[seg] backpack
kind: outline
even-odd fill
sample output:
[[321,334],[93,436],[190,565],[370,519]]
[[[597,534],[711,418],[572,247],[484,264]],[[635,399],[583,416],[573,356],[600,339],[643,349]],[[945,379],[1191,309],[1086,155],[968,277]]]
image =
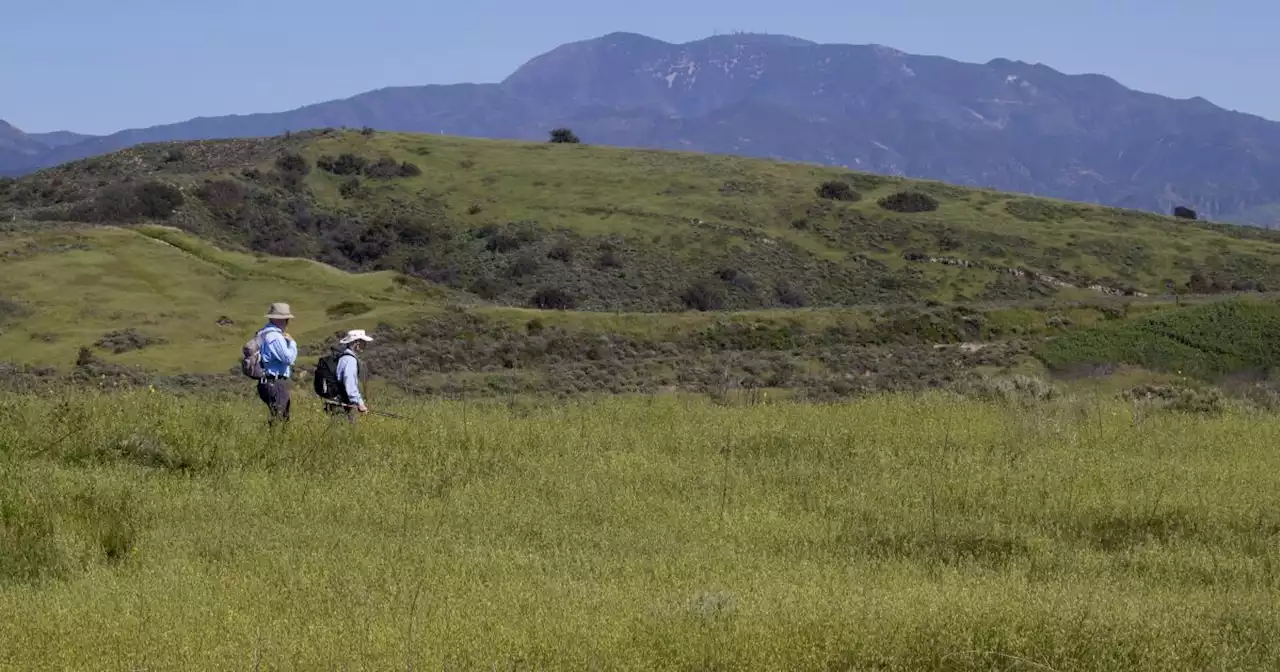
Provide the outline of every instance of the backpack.
[[258,332],[243,346],[240,366],[242,374],[251,379],[261,380],[264,374],[261,352],[263,339],[262,332]]
[[340,350],[335,350],[317,361],[313,377],[313,390],[320,398],[346,402],[346,395],[344,387],[337,377],[337,365],[342,356],[355,356]]

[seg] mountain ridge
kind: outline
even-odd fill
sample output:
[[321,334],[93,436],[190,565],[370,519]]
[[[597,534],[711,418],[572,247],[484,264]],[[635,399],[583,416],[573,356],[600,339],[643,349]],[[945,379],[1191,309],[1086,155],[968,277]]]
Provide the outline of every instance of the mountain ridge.
[[568,43],[533,57],[499,82],[387,87],[279,112],[209,117],[121,132],[47,149],[23,169],[28,171],[149,142],[269,136],[312,128],[365,126],[388,131],[425,132],[499,139],[538,140],[556,126],[571,125],[586,142],[629,147],[676,149],[820,163],[873,172],[1161,212],[1183,204],[1210,218],[1261,225],[1280,224],[1274,210],[1280,195],[1280,124],[1253,114],[1225,109],[1197,96],[1183,100],[1131,89],[1103,73],[1065,74],[1049,66],[999,58],[980,65],[932,55],[915,55],[880,45],[822,44],[785,35],[743,33],[714,36],[677,44],[631,32],[618,32]]

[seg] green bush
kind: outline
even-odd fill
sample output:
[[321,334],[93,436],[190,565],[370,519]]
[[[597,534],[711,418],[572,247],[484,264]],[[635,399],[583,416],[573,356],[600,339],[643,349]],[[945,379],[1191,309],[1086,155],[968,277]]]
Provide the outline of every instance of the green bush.
[[549,141],[551,143],[562,143],[575,144],[580,143],[580,139],[570,128],[558,128],[551,131]]
[[362,301],[352,301],[348,300],[329,306],[326,310],[326,314],[331,319],[341,319],[364,314],[369,312],[374,308],[369,304]]
[[537,290],[530,299],[530,306],[546,310],[572,310],[576,305],[576,300],[569,292],[559,287],[544,287]]
[[698,280],[681,294],[681,300],[687,308],[699,311],[711,311],[723,309],[725,302],[724,288],[718,283],[708,280]]
[[825,199],[851,202],[855,202],[861,199],[861,195],[857,192],[846,182],[835,180],[830,180],[817,187],[815,191],[819,197]]
[[905,214],[931,212],[938,209],[939,203],[933,196],[919,191],[903,191],[881,198],[877,203],[882,209]]

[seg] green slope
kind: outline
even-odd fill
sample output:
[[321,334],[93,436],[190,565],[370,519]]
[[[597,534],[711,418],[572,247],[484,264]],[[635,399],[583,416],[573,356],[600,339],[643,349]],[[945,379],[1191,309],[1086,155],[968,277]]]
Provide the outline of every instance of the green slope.
[[[981,301],[1097,297],[1100,289],[1154,294],[1177,290],[1198,293],[1280,287],[1280,233],[1257,229],[1193,223],[1142,213],[868,175],[815,166],[699,154],[466,139],[422,135],[325,131],[276,138],[151,145],[58,167],[0,187],[0,215],[115,223],[154,216],[207,239],[273,254],[314,258],[351,271],[396,270],[466,292],[500,306],[563,305],[591,311],[664,311],[858,305],[936,300]],[[938,203],[934,211],[905,213],[884,208],[882,200],[904,191],[926,193]],[[316,167],[326,157],[340,165],[344,153],[370,164],[384,158],[387,178],[370,177],[368,169],[343,175]],[[136,187],[150,183],[176,185],[183,193],[175,212],[137,197]],[[845,181],[860,197],[851,201],[820,198],[816,190],[830,180]],[[417,168],[404,177],[397,172],[404,161]],[[292,165],[279,160],[294,154],[304,158]]]
[[1244,372],[1267,373],[1280,363],[1280,304],[1274,300],[1247,300],[1239,299],[1189,308],[1122,323],[1114,323],[1080,330],[1047,342],[1039,356],[1052,370],[1067,371],[1085,366],[1122,363],[1140,366],[1152,370],[1212,380],[1228,374]]
[[[143,348],[118,353],[102,346],[103,356],[119,363],[139,365],[161,372],[218,372],[233,369],[238,348],[262,322],[267,304],[287,300],[302,317],[293,331],[300,340],[325,339],[337,329],[401,318],[435,307],[423,304],[433,296],[401,286],[388,271],[354,276],[309,260],[269,258],[228,253],[173,229],[152,226],[130,229],[104,227],[91,229],[9,235],[0,240],[0,264],[6,279],[3,295],[13,309],[7,324],[0,325],[0,349],[8,361],[64,367],[75,362],[79,348],[92,345],[109,333],[131,329],[156,342]],[[326,310],[345,304],[352,310],[369,309],[356,317],[328,316]]]

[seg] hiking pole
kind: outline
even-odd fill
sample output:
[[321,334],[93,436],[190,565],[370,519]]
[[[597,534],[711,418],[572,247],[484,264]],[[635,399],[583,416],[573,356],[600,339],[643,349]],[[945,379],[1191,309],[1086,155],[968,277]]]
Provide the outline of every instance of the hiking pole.
[[[369,410],[368,413],[381,416],[404,420],[407,418],[390,413],[374,410]],[[325,400],[325,404],[333,405],[348,409],[356,409],[356,405],[347,404],[343,404],[337,401]]]

